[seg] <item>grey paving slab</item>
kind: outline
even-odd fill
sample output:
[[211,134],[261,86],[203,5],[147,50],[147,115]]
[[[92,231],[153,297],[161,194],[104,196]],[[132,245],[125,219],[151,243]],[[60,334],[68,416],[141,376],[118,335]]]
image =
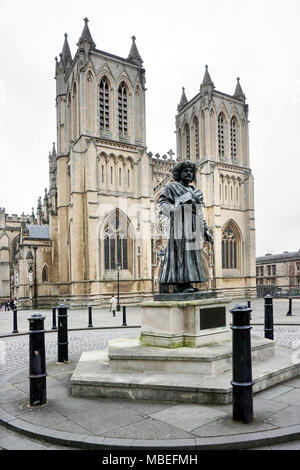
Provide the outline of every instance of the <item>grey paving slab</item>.
[[[264,399],[268,399],[270,400],[279,396],[294,389],[292,386],[290,386],[278,384],[274,386],[269,389],[262,391]],[[290,383],[290,380],[289,382],[285,382],[285,384]],[[260,395],[260,393],[258,393],[258,398]]]
[[300,408],[300,389],[292,389],[272,399],[274,400],[290,404],[291,405],[298,405]]
[[148,416],[158,411],[166,409],[173,407],[177,405],[177,403],[159,402],[151,401],[149,402],[145,401],[127,400],[123,399],[119,399],[113,402],[122,409],[125,406],[127,410],[130,410],[137,414],[141,416]]
[[48,399],[48,404],[51,409],[64,416],[67,417],[73,413],[77,412],[78,410],[82,410],[82,411],[91,407],[91,400],[86,398],[80,398],[69,396],[66,400],[59,399],[53,398],[55,399]]
[[65,418],[60,414],[45,405],[41,407],[29,409],[29,411],[19,416],[19,418],[23,421],[44,427],[51,427],[59,423],[63,422]]
[[246,433],[254,433],[273,429],[275,428],[274,424],[262,422],[256,419],[251,423],[244,424],[244,423],[232,420],[232,416],[228,414],[228,416],[214,421],[193,430],[194,434],[200,437],[216,437],[227,436],[242,435]]
[[79,411],[70,415],[68,418],[71,421],[82,426],[89,431],[101,435],[108,432],[130,424],[143,419],[144,418],[124,409],[122,413],[120,413],[120,408],[111,406],[106,408],[90,409],[82,411]]
[[0,405],[3,404],[15,401],[16,400],[25,400],[27,397],[27,395],[23,392],[14,388],[13,389],[7,390],[3,391],[5,390],[0,391]]
[[274,414],[281,410],[286,408],[287,404],[286,403],[268,399],[264,394],[260,394],[260,396],[254,396],[253,401],[253,413],[257,421],[259,420],[263,421],[269,416]]
[[288,406],[283,409],[271,415],[270,417],[266,418],[266,421],[276,427],[280,428],[289,426],[298,425],[300,422],[300,406]]
[[169,439],[190,438],[194,438],[193,434],[185,431],[180,428],[149,417],[144,419],[109,432],[109,437],[120,438],[128,438],[128,436],[135,439],[141,439],[142,436],[144,440],[145,439]]
[[161,421],[180,428],[186,431],[191,431],[197,428],[202,425],[228,415],[228,413],[223,411],[218,410],[208,407],[198,405],[198,406],[186,404],[178,405],[154,413],[150,415],[153,419]]
[[[296,441],[294,442],[290,442],[278,444],[272,445],[268,448],[271,450],[300,450],[300,441]],[[258,450],[264,450],[264,448],[262,448]]]
[[1,408],[8,413],[9,413],[14,416],[19,417],[19,416],[27,413],[28,411],[29,405],[29,401],[28,397],[23,401],[16,401],[4,404],[1,405]]
[[[85,434],[89,431],[88,430],[78,424],[77,424],[72,421],[65,419],[59,423],[55,424],[51,424],[51,429],[54,430],[71,433],[74,434],[81,434],[79,435]],[[91,431],[88,432],[91,433]]]
[[15,434],[11,435],[12,434],[2,437],[0,435],[0,447],[1,447],[7,450],[45,450],[45,446],[41,443],[40,442],[33,439],[25,439],[21,436],[19,436]]

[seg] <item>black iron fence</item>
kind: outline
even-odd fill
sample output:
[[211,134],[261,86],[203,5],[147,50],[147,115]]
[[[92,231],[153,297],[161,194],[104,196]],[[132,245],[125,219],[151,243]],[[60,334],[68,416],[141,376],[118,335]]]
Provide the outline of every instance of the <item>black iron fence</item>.
[[260,285],[262,286],[257,286],[257,295],[259,298],[263,298],[267,295],[270,295],[275,298],[287,298],[291,297],[295,298],[299,297],[300,299],[300,287],[298,288],[282,288],[275,286],[269,285]]

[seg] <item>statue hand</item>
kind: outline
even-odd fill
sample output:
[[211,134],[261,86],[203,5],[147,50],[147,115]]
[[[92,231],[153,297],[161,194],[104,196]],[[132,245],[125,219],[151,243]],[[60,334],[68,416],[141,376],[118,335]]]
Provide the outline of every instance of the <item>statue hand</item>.
[[205,237],[206,241],[207,241],[212,244],[214,243],[213,237],[212,236],[209,232],[208,229],[205,233]]

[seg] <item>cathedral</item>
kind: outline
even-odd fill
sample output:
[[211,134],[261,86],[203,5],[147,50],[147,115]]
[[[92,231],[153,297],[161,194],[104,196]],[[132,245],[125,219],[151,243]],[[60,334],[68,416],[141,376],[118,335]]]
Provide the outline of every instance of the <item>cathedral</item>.
[[205,218],[214,239],[213,245],[204,242],[202,255],[207,281],[197,287],[203,290],[214,289],[220,297],[250,298],[256,295],[254,193],[253,178],[249,163],[248,106],[238,78],[233,96],[216,90],[207,66],[198,93],[189,101],[183,88],[176,117],[176,154],[171,150],[165,155],[153,154],[146,149],[145,72],[142,59],[133,36],[128,58],[122,58],[97,48],[85,17],[83,30],[78,42],[76,54],[72,57],[66,33],[61,53],[55,63],[57,141],[49,155],[49,187],[38,201],[36,213],[9,216],[0,207],[0,300],[16,296],[21,307],[53,306],[63,301],[71,306],[101,305],[117,292],[117,279],[119,279],[120,302],[133,302],[150,299],[159,288],[158,279],[163,258],[167,227],[157,211],[157,201],[163,187],[172,177],[172,169],[176,162],[186,159],[193,160],[197,166],[197,185],[204,192]]

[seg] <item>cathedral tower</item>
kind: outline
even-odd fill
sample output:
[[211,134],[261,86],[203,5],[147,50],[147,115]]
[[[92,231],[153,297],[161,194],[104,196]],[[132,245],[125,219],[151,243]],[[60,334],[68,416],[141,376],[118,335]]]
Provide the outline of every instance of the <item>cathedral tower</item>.
[[188,101],[184,88],[180,101],[176,118],[177,152],[178,159],[190,159],[196,162],[198,169],[197,183],[204,192],[206,212],[206,219],[214,234],[214,259],[209,261],[213,268],[216,288],[228,295],[244,297],[255,293],[255,230],[254,207],[254,185],[249,158],[248,117],[248,106],[238,77],[235,90],[233,95],[217,91],[206,66],[204,77],[197,95]]
[[[97,49],[88,25],[88,21],[85,17],[83,30],[77,45],[77,50],[73,59],[66,34],[60,59],[56,61],[57,154],[57,223],[53,220],[53,237],[57,239],[59,266],[59,293],[72,295],[79,299],[92,294],[95,299],[115,291],[116,266],[120,265],[121,290],[141,294],[151,291],[151,249],[147,241],[150,237],[150,199],[151,191],[149,157],[146,153],[145,108],[145,70],[133,35],[129,56],[124,58]],[[144,222],[143,236],[139,236],[141,218]]]

